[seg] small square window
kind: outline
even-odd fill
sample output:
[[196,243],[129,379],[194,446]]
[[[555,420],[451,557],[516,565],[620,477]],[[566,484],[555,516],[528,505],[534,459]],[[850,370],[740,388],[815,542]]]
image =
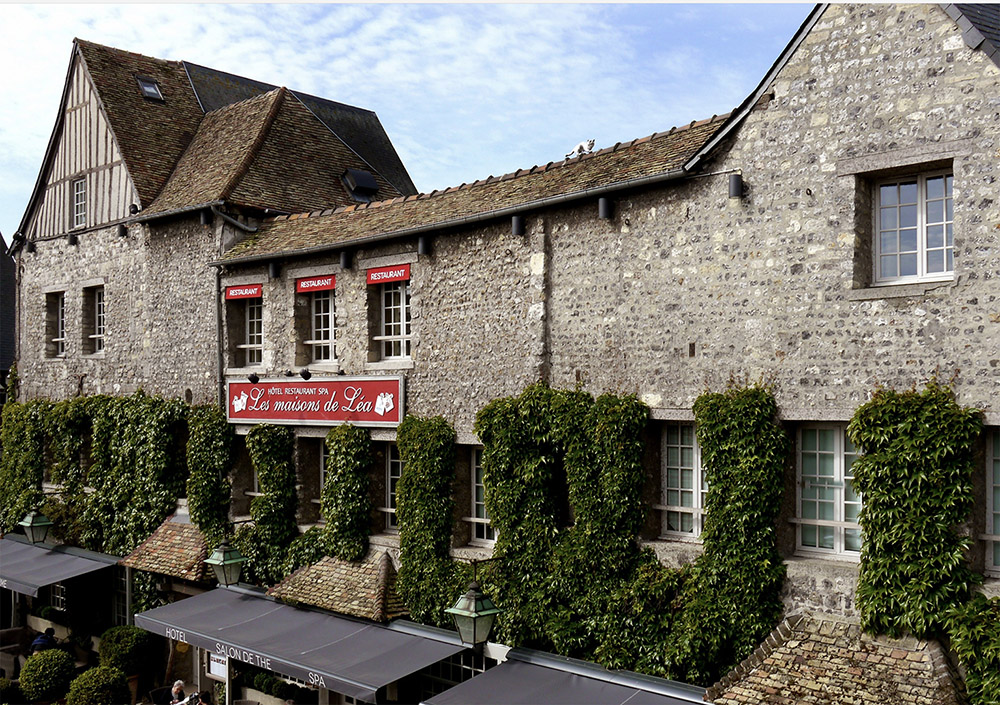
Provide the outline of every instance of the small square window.
[[151,100],[162,101],[164,100],[157,81],[151,78],[143,76],[135,76],[141,93],[143,97]]

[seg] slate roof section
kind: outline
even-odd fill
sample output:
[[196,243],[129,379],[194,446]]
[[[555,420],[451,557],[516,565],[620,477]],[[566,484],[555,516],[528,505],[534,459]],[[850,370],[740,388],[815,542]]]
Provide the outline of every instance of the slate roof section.
[[[77,39],[76,43],[96,88],[125,163],[143,205],[151,204],[166,183],[179,159],[195,134],[203,115],[180,62],[161,60]],[[162,102],[144,98],[139,90],[135,75],[141,75],[157,80],[164,99]]]
[[281,600],[315,606],[334,612],[385,623],[393,618],[408,613],[395,589],[396,573],[388,552],[373,548],[363,560],[350,562],[326,556],[316,563],[299,569],[277,585],[268,590],[268,594]]
[[[366,169],[378,171],[402,196],[416,194],[417,190],[377,116],[373,111],[295,91],[291,92],[331,131],[348,145],[369,165]],[[205,111],[209,112],[274,90],[277,86],[187,62],[183,62],[198,98]]]
[[944,4],[943,8],[950,17],[955,20],[962,32],[963,39],[970,48],[982,50],[996,65],[1000,67],[1000,5],[994,4]]
[[168,518],[157,530],[131,553],[119,562],[123,566],[195,582],[206,581],[210,576],[208,568],[204,562],[209,553],[205,538],[195,524],[177,522]]
[[801,705],[837,703],[851,705],[892,703],[899,705],[963,705],[966,699],[961,679],[953,670],[939,642],[869,636],[863,633],[857,622],[824,614],[805,613],[788,617],[748,659],[708,690],[705,699],[718,705]]
[[257,233],[229,251],[224,258],[225,262],[309,253],[313,250],[356,243],[422,228],[441,227],[495,217],[505,209],[538,206],[565,197],[584,196],[596,189],[628,185],[641,179],[678,174],[683,163],[712,136],[727,116],[716,117],[604,149],[589,155],[547,164],[427,194],[269,219],[262,224]]

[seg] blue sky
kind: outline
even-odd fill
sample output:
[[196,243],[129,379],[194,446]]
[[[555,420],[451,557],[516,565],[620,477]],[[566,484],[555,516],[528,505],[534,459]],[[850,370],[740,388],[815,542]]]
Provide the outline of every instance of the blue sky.
[[811,4],[352,4],[0,5],[0,24],[5,30],[0,52],[0,231],[8,241],[18,226],[39,169],[55,118],[74,36],[165,59],[185,60],[376,111],[419,190],[425,192],[560,159],[579,142],[594,137],[597,149],[732,110],[754,88],[808,14]]

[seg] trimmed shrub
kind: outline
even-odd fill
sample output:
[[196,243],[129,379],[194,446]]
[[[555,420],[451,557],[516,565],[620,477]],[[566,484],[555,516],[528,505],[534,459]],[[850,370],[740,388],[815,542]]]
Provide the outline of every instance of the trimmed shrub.
[[31,701],[40,700],[57,700],[62,698],[67,692],[74,675],[75,667],[73,658],[67,653],[58,649],[49,649],[30,656],[20,674],[20,686],[26,698]]
[[126,676],[121,670],[108,666],[99,666],[85,672],[72,681],[67,699],[67,705],[118,705],[132,701]]
[[0,678],[0,703],[7,705],[13,705],[24,702],[26,699],[18,684],[6,678]]
[[109,629],[101,636],[100,651],[100,665],[116,668],[127,675],[138,674],[142,669],[143,665],[149,662],[152,656],[153,641],[150,633],[140,628],[132,626],[117,626]]

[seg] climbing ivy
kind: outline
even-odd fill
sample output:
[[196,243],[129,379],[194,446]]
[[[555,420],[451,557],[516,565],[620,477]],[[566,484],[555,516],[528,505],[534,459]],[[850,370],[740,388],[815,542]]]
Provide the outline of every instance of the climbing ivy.
[[31,510],[38,509],[42,498],[41,489],[45,467],[45,449],[46,443],[45,420],[51,404],[44,401],[31,401],[26,403],[9,402],[3,406],[0,436],[3,450],[0,460],[0,503],[0,533],[10,532]]
[[965,670],[967,692],[972,705],[987,705],[1000,702],[1000,598],[987,599],[978,593],[966,604],[951,608],[946,615],[947,632],[951,647],[958,656]]
[[294,437],[290,429],[262,423],[251,429],[246,438],[247,449],[253,466],[257,472],[260,495],[251,499],[250,510],[253,524],[244,525],[236,534],[236,545],[248,560],[244,565],[244,579],[259,584],[275,584],[284,577],[284,563],[288,547],[298,534],[296,519],[297,499],[293,456],[294,448]]
[[869,402],[858,409],[848,426],[848,436],[865,453],[853,465],[855,487],[865,498],[858,518],[864,534],[856,600],[865,631],[898,635],[907,631],[919,637],[935,635],[941,628],[944,612],[967,599],[975,577],[965,559],[973,540],[955,529],[967,519],[973,503],[974,448],[982,429],[981,412],[958,406],[950,389],[932,380],[922,392],[879,389]]
[[214,406],[202,406],[191,409],[188,415],[189,434],[186,449],[189,472],[187,483],[187,495],[189,511],[192,519],[198,526],[211,548],[232,535],[232,526],[229,520],[231,488],[228,478],[231,461],[232,429],[223,411]]
[[370,436],[366,430],[352,425],[341,425],[330,430],[325,440],[327,450],[326,479],[322,492],[321,507],[326,524],[325,531],[325,541],[332,556],[349,561],[359,560],[367,554],[370,525],[371,503],[369,492],[370,477],[374,461]]
[[745,386],[732,385],[723,393],[704,392],[694,403],[697,436],[705,479],[708,485],[702,538],[704,550],[695,562],[678,598],[680,611],[667,647],[666,659],[672,678],[710,685],[751,653],[779,621],[782,611],[780,595],[786,568],[777,550],[776,527],[784,486],[784,470],[789,448],[787,436],[776,420],[777,408],[771,389],[760,384]]
[[449,555],[454,507],[452,487],[455,475],[455,431],[442,417],[424,418],[407,416],[397,429],[397,440],[403,471],[397,485],[397,516],[400,540],[400,569],[396,586],[412,617],[420,622],[446,626],[452,620],[443,612],[465,588],[462,574]]

